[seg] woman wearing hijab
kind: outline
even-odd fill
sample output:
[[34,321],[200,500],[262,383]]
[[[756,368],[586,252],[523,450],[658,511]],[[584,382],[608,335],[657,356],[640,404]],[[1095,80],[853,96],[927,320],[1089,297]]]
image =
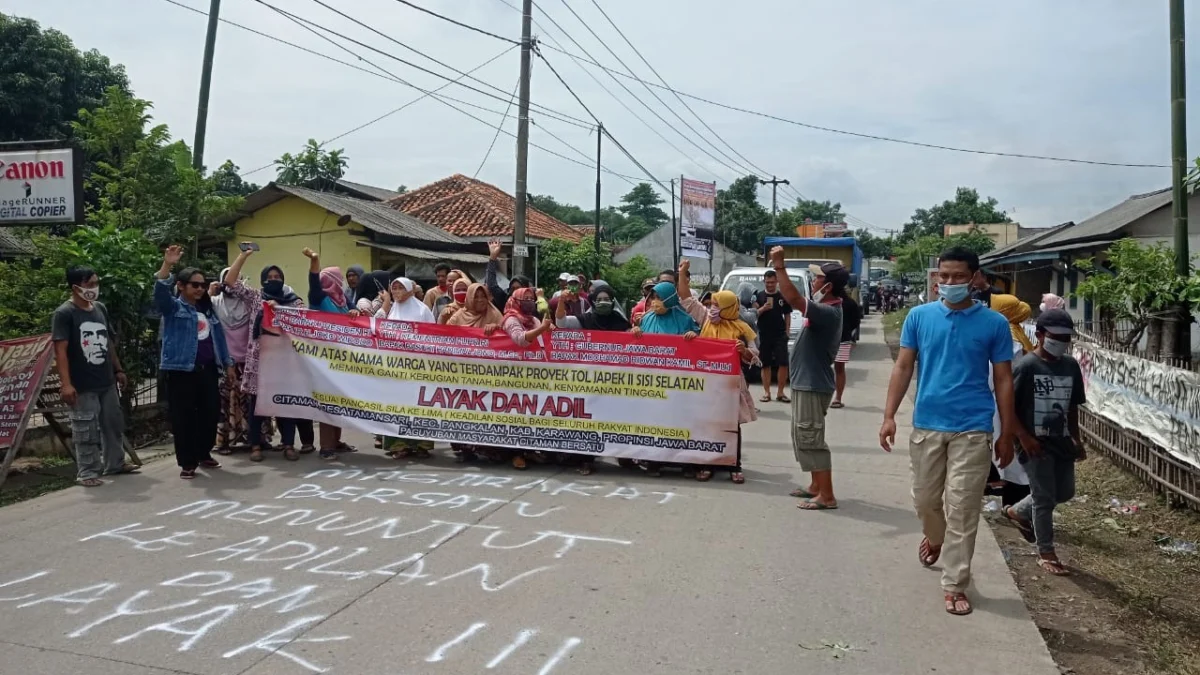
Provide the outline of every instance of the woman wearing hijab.
[[449,296],[451,302],[443,306],[440,312],[437,316],[437,323],[445,325],[453,315],[464,308],[468,295],[468,291],[472,284],[465,276],[461,275],[451,284]]
[[[693,318],[704,320],[699,337],[737,342],[736,349],[744,365],[754,365],[758,359],[757,350],[754,346],[757,336],[750,326],[740,318],[740,303],[733,291],[723,290],[712,293],[712,305],[706,310],[692,298],[688,281],[690,277],[689,262],[685,260],[680,267],[680,288],[681,304]],[[757,419],[756,409],[747,382],[741,377],[739,396],[737,461],[731,472],[731,480],[738,484],[745,483],[741,465],[741,425]],[[712,471],[704,466],[696,466],[696,480],[705,481],[711,479]]]
[[1039,311],[1044,312],[1051,309],[1066,309],[1066,301],[1061,297],[1052,293],[1045,293],[1042,297],[1041,303],[1039,306]]
[[[435,323],[433,313],[428,306],[417,298],[415,292],[416,286],[414,282],[406,277],[397,277],[390,282],[389,292],[385,294],[382,307],[375,314],[376,318],[415,323]],[[383,445],[387,456],[397,459],[407,458],[414,455],[422,459],[429,458],[434,445],[432,440],[405,439],[394,437],[385,437]]]
[[[477,328],[483,331],[485,335],[490,335],[500,328],[504,316],[492,304],[489,293],[483,283],[470,283],[465,293],[461,308],[456,311],[445,321],[445,325]],[[480,450],[474,445],[452,443],[451,447],[458,454],[457,461],[463,463],[475,461]],[[484,453],[489,453],[485,448]]]
[[252,411],[248,397],[243,396],[240,384],[243,377],[253,309],[253,304],[230,293],[228,287],[223,284],[231,268],[224,268],[219,278],[218,293],[212,297],[212,306],[225,331],[227,346],[235,367],[222,377],[220,383],[220,414],[214,451],[221,455],[230,455],[233,447],[246,443]]
[[[263,431],[270,423],[270,418],[254,415],[254,409],[257,401],[260,354],[260,338],[265,332],[262,325],[262,304],[267,302],[284,307],[303,307],[303,301],[284,281],[283,271],[277,266],[271,265],[264,268],[260,274],[261,291],[247,286],[241,272],[245,263],[254,251],[245,249],[227,270],[223,279],[226,289],[226,293],[253,308],[249,323],[250,329],[246,347],[243,375],[241,379],[241,392],[247,401],[251,415],[250,420],[249,442],[251,447],[250,461],[263,461]],[[286,460],[293,461],[298,460],[298,454],[306,454],[315,451],[312,420],[299,420],[279,417],[278,424],[281,436],[281,449]],[[303,448],[298,453],[295,447],[295,438],[298,430]]]
[[[543,334],[551,329],[550,318],[538,319],[538,295],[532,288],[523,287],[513,290],[508,299],[501,323],[501,328],[512,340],[517,347],[524,348],[532,344]],[[508,456],[514,468],[522,471],[528,467],[523,450],[500,451]]]
[[364,268],[359,265],[352,265],[346,269],[344,291],[348,306],[355,307],[359,297],[359,289],[362,279],[365,274]]
[[[1025,332],[1022,323],[1030,318],[1031,312],[1029,305],[1010,294],[992,294],[991,299],[991,309],[1003,315],[1008,321],[1012,338],[1013,356],[1014,364],[1024,354],[1034,351],[1034,347]],[[1029,479],[1021,463],[1013,460],[1007,467],[999,468],[994,457],[988,481],[989,494],[1000,494],[1004,506],[1015,504],[1029,494]],[[999,428],[999,415],[998,410],[994,415],[995,428]]]
[[[343,275],[340,269],[334,266],[321,268],[318,253],[310,248],[305,248],[302,253],[310,259],[308,301],[310,308],[321,311],[358,316],[358,310],[348,303]],[[338,453],[357,453],[357,449],[342,441],[342,428],[322,422],[320,428],[320,455],[322,459],[331,460],[336,459]]]
[[381,270],[377,270],[363,275],[359,280],[355,295],[356,299],[354,307],[358,310],[360,316],[374,316],[382,306],[391,280],[391,273]]

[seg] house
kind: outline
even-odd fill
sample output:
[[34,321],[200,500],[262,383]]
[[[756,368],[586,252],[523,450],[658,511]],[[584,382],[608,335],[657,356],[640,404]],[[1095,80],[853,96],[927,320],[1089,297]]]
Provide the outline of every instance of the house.
[[365,270],[383,269],[396,271],[423,283],[434,278],[433,266],[443,260],[481,279],[487,261],[486,248],[390,207],[377,199],[362,199],[342,193],[271,183],[247,197],[241,209],[217,226],[234,228],[234,236],[227,244],[230,261],[239,254],[238,245],[241,241],[256,241],[262,250],[255,257],[255,263],[278,265],[284,272],[289,284],[303,292],[309,262],[302,254],[303,248],[310,247],[320,253],[322,266],[336,265],[344,270],[352,265],[361,265]]
[[1046,256],[1026,255],[1037,247],[1041,241],[1067,228],[1074,226],[1074,222],[1067,222],[1055,227],[1033,230],[1034,233],[1006,246],[996,248],[981,258],[981,264],[987,272],[995,277],[995,284],[1035,308],[1040,304],[1042,294],[1052,287],[1052,262],[1055,258],[1052,253]]
[[[458,237],[486,248],[486,242],[495,238],[501,238],[510,258],[514,226],[515,198],[491,184],[459,174],[449,177],[389,199],[386,203],[393,208]],[[545,242],[556,239],[578,244],[585,236],[582,232],[530,206],[527,210],[526,223],[526,239],[533,265],[527,265],[527,273],[538,285],[537,272],[538,248]]]
[[25,236],[16,233],[15,229],[9,228],[0,228],[0,261],[9,261],[18,258],[32,256],[35,252],[34,246]]
[[1009,246],[1028,236],[1038,233],[1040,229],[1022,227],[1019,223],[1011,222],[978,224],[973,222],[965,224],[953,224],[943,226],[943,236],[948,237],[959,234],[966,234],[976,229],[991,238],[997,248]]
[[[674,258],[674,247],[672,239],[672,227],[660,227],[612,256],[615,264],[625,264],[637,256],[643,256],[648,260],[655,271],[676,269],[679,263]],[[736,252],[720,243],[713,241],[713,257],[711,261],[703,259],[690,258],[693,284],[708,285],[711,277],[715,278],[714,285],[719,285],[724,276],[735,267],[753,267],[758,265],[754,256]]]
[[[1118,239],[1131,237],[1146,245],[1173,242],[1172,190],[1169,188],[1132,196],[1116,205],[1077,224],[1067,223],[1034,239],[1018,242],[1015,250],[999,249],[981,259],[981,264],[987,269],[1033,264],[1049,270],[1049,277],[1040,279],[1037,283],[1018,281],[1018,295],[1025,299],[1046,292],[1052,292],[1067,299],[1068,310],[1077,321],[1087,325],[1094,319],[1092,303],[1078,298],[1075,293],[1083,274],[1074,264],[1077,260],[1094,258],[1103,263],[1105,250]],[[1200,251],[1200,223],[1189,219],[1189,247],[1192,252]],[[1189,197],[1189,212],[1200,213],[1200,194]],[[1200,348],[1200,331],[1192,330],[1193,350]],[[1022,283],[1029,283],[1029,288],[1020,291]]]

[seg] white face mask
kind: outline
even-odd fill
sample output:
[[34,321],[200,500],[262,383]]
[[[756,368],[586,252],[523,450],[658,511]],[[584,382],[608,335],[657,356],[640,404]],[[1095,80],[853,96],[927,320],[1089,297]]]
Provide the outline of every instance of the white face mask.
[[89,288],[78,286],[74,286],[74,289],[79,293],[80,297],[86,301],[91,302],[98,300],[100,293],[99,287]]
[[1066,352],[1069,346],[1069,342],[1057,340],[1048,336],[1043,338],[1042,347],[1047,353],[1055,358],[1061,358]]
[[1043,314],[1046,310],[1046,304],[1042,302],[1039,306],[1039,312],[1043,312]]
[[821,288],[821,290],[814,292],[812,296],[812,301],[818,303],[823,301],[827,294],[827,289],[829,288],[829,284],[827,284]]

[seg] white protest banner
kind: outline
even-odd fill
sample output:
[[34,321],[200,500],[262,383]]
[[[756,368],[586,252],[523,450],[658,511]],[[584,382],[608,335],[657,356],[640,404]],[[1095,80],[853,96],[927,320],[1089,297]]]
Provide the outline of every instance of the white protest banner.
[[611,332],[555,330],[527,349],[518,348],[502,330],[486,337],[480,329],[360,318],[310,311],[265,309],[264,324],[282,335],[262,335],[258,414],[308,419],[386,436],[696,464],[731,465],[736,463],[740,366],[734,342]]

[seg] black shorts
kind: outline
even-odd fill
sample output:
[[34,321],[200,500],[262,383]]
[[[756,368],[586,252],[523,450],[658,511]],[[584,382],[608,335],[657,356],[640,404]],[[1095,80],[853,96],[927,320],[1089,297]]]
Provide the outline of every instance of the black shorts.
[[780,366],[786,367],[788,364],[788,341],[786,335],[775,335],[763,334],[760,338],[760,359],[764,368],[770,368]]

